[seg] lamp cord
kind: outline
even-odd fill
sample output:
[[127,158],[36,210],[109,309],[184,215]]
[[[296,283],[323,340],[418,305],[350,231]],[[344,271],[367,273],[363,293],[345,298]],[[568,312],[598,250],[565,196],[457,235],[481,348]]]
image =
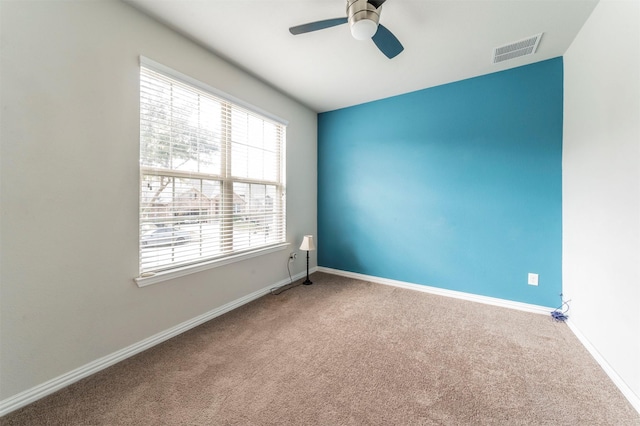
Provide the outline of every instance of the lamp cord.
[[278,295],[285,291],[300,285],[300,283],[298,283],[294,285],[293,282],[290,269],[290,263],[291,259],[288,259],[287,263],[287,267],[288,273],[290,279],[290,283],[283,286],[277,287],[270,289],[271,294],[274,295]]

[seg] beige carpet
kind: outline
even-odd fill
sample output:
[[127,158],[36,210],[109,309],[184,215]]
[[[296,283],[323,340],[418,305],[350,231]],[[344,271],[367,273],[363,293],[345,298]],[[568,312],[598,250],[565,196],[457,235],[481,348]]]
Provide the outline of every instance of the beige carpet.
[[2,425],[522,425],[640,425],[640,417],[565,325],[543,315],[532,314],[317,273],[312,286],[298,286],[279,295],[268,295],[0,419]]

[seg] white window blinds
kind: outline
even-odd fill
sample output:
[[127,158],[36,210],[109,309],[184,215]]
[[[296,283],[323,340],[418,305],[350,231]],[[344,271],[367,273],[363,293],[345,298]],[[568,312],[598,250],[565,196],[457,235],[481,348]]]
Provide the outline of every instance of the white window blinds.
[[201,88],[202,84],[194,85],[147,66],[142,62],[140,74],[140,163],[141,179],[140,202],[140,275],[144,276],[213,260],[282,243],[285,239],[285,214],[283,153],[286,129],[284,124]]

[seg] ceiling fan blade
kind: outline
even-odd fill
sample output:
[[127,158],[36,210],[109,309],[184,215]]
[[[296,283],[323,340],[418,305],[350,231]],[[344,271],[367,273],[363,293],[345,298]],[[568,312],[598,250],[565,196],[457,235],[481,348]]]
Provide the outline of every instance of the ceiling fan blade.
[[380,23],[377,30],[372,39],[381,52],[386,55],[390,59],[392,59],[404,50],[404,48],[397,38],[385,27]]
[[313,22],[296,26],[289,28],[290,33],[294,35],[315,31],[339,25],[347,23],[348,19],[345,17],[343,18],[336,18]]
[[384,3],[385,3],[386,0],[368,0],[368,3],[375,7],[377,9]]

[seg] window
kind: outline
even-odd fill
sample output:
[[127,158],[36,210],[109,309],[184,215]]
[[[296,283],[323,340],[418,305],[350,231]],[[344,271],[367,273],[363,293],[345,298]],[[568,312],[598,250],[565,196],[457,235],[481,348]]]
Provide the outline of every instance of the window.
[[142,57],[140,76],[140,230],[139,241],[140,277],[197,265],[285,243],[285,215],[283,154],[286,128],[284,123],[237,101],[233,101],[202,84]]

